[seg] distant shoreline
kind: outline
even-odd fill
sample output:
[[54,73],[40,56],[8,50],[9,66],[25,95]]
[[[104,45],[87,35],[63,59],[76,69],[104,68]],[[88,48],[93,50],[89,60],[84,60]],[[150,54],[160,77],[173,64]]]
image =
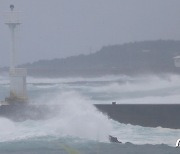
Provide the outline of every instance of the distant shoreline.
[[[88,77],[111,75],[109,74],[115,75],[124,74],[129,75],[152,74],[175,73],[180,74],[180,68],[176,68],[174,64],[174,57],[179,56],[180,54],[180,41],[170,40],[157,40],[155,41],[144,41],[140,42],[128,43],[120,45],[113,45],[104,47],[100,50],[94,53],[87,55],[81,55],[73,56],[65,58],[58,58],[50,60],[41,60],[31,63],[24,64],[19,66],[20,67],[28,69],[28,73],[30,76],[43,77]],[[0,72],[6,71],[9,69],[6,67],[0,69]]]

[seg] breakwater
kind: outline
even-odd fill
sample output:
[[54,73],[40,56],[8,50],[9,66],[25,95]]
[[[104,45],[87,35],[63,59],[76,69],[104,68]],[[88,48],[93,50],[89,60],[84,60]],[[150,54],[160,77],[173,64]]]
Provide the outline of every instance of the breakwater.
[[138,125],[146,127],[158,127],[158,126],[166,128],[180,129],[180,104],[117,104],[113,103],[115,104],[95,104],[96,108],[109,116],[109,118],[113,119],[121,123],[136,125]]

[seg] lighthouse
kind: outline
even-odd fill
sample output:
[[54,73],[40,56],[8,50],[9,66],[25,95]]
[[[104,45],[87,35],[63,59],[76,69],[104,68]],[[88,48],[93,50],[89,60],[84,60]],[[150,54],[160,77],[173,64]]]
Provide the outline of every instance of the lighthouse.
[[5,24],[9,27],[10,31],[11,42],[10,61],[9,73],[10,81],[10,93],[8,97],[4,100],[6,101],[10,104],[15,103],[26,103],[28,99],[27,94],[26,86],[26,82],[27,70],[24,68],[18,68],[16,62],[16,34],[18,26],[20,26],[21,23],[19,17],[20,12],[15,11],[15,9],[14,5],[10,5],[10,11],[5,13],[7,14],[6,15]]

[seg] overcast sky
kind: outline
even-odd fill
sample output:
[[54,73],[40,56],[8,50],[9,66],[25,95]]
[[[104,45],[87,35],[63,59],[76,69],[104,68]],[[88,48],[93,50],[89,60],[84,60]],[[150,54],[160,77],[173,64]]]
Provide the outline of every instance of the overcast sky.
[[41,59],[49,59],[66,57],[71,55],[84,54],[97,51],[103,46],[145,40],[171,39],[180,40],[180,0],[0,0],[0,67],[9,64],[10,40],[10,33],[8,28],[4,23],[4,19],[3,15],[5,11],[9,11],[9,5],[14,3],[16,11],[22,11],[22,23],[23,23],[19,29],[18,40],[18,62],[21,63],[32,62]]

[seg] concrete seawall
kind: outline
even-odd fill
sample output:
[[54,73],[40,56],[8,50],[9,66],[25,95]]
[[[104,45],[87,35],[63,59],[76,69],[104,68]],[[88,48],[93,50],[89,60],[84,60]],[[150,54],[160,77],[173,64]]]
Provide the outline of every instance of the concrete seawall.
[[146,127],[156,127],[160,126],[165,128],[169,128],[180,129],[180,104],[95,104],[96,108],[109,116],[109,118],[113,119],[121,123],[136,125],[138,125]]

